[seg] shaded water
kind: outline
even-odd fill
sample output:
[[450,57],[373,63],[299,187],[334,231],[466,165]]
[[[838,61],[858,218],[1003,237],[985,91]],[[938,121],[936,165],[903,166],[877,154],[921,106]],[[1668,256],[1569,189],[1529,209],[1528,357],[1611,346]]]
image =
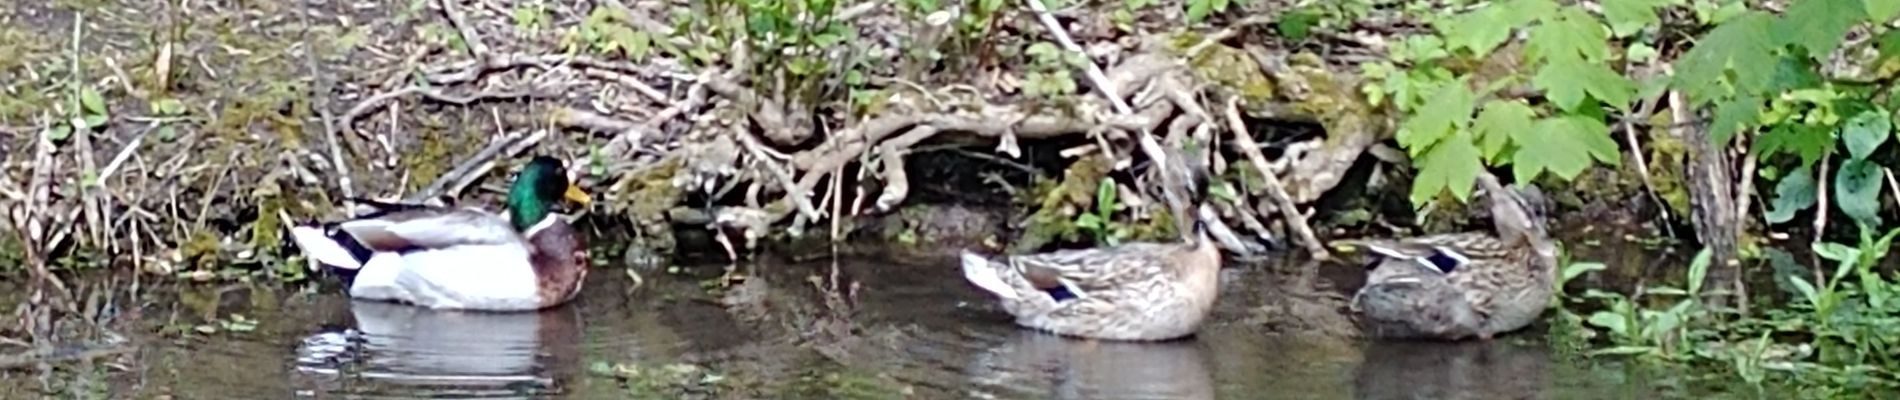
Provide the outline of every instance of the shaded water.
[[[648,272],[638,288],[617,268],[597,268],[576,303],[541,313],[513,314],[443,312],[347,299],[328,287],[278,289],[263,285],[149,284],[113,318],[135,351],[100,361],[93,378],[64,365],[48,379],[95,379],[102,383],[86,391],[115,398],[441,397],[561,398],[772,398],[1345,399],[1512,399],[1645,398],[1692,393],[1616,366],[1557,356],[1541,342],[1542,328],[1486,343],[1380,343],[1346,338],[1340,290],[1304,291],[1294,287],[1356,272],[1349,267],[1327,266],[1323,275],[1276,272],[1301,267],[1237,265],[1224,271],[1222,298],[1211,323],[1191,340],[1140,344],[1073,340],[1018,329],[978,291],[961,282],[951,259],[892,262],[872,258],[801,264],[765,263],[748,265],[753,278],[727,289],[710,282],[720,267],[687,268],[688,274]],[[46,376],[29,368],[1,372],[0,398],[67,397],[72,393],[42,393]],[[823,301],[835,265],[842,287],[859,286],[855,301]],[[236,314],[258,321],[253,331],[234,331],[223,325]],[[649,374],[624,380],[596,371],[617,367]],[[662,372],[686,372],[689,365],[699,373],[655,378]],[[209,334],[195,330],[198,325],[222,327]]]

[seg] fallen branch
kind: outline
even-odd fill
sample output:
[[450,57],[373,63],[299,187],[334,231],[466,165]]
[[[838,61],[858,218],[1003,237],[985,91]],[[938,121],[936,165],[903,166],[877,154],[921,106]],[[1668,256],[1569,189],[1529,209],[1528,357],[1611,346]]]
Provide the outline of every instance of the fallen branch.
[[1326,260],[1332,257],[1316,236],[1308,223],[1286,191],[1284,185],[1274,173],[1268,170],[1266,160],[1247,128],[1239,110],[1237,97],[1231,97],[1226,104],[1226,114],[1230,129],[1234,137],[1234,147],[1246,157],[1263,179],[1269,196],[1275,201],[1277,208],[1285,219],[1291,229],[1315,259]]
[[547,131],[536,130],[531,132],[516,132],[493,141],[473,156],[463,161],[437,178],[423,189],[404,199],[405,202],[420,203],[443,196],[453,197],[493,168],[495,160],[505,154],[511,157],[536,144],[547,136]]

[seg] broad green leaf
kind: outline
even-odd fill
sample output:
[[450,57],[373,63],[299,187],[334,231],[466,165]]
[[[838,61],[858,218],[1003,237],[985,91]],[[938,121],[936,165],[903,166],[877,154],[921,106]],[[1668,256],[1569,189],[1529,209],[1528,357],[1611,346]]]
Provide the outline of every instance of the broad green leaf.
[[1900,14],[1900,0],[1863,0],[1866,14],[1871,21],[1888,21],[1893,19]]
[[1814,175],[1809,166],[1803,165],[1780,179],[1776,186],[1772,209],[1767,213],[1766,218],[1768,222],[1777,224],[1786,222],[1792,219],[1795,213],[1813,206],[1817,202]]
[[1626,37],[1636,33],[1647,26],[1660,24],[1660,20],[1655,13],[1655,8],[1668,4],[1663,0],[1604,0],[1601,4],[1604,17],[1609,23],[1614,34],[1619,37]]
[[1613,333],[1623,334],[1628,332],[1627,318],[1621,315],[1606,311],[1599,311],[1591,315],[1586,321],[1590,324],[1605,329]]
[[107,113],[107,107],[101,94],[89,86],[80,88],[80,101],[85,111],[94,114],[103,115]]
[[1890,59],[1900,58],[1900,30],[1890,30],[1878,37],[1878,47],[1880,54],[1878,61],[1883,62]]
[[1467,88],[1462,78],[1442,85],[1415,114],[1408,118],[1402,129],[1397,135],[1397,141],[1413,155],[1432,147],[1450,132],[1460,130],[1468,124],[1474,107],[1474,94]]
[[1866,8],[1854,0],[1803,0],[1792,2],[1788,9],[1775,23],[1774,32],[1779,41],[1775,43],[1798,45],[1808,50],[1809,56],[1818,59],[1826,59],[1833,50],[1841,43],[1848,30],[1857,24],[1866,20]]
[[164,125],[159,127],[155,133],[160,140],[168,143],[174,141],[176,137],[175,129],[170,125]]
[[1861,223],[1870,226],[1880,226],[1882,220],[1879,215],[1881,190],[1885,184],[1881,167],[1871,161],[1854,159],[1842,163],[1835,176],[1834,185],[1834,201],[1841,211]]
[[1644,63],[1654,60],[1659,54],[1658,50],[1648,44],[1640,42],[1630,44],[1626,51],[1626,56],[1631,62]]
[[1502,153],[1514,132],[1531,131],[1536,112],[1521,100],[1494,100],[1487,102],[1475,121],[1472,129],[1478,138],[1480,151],[1484,159],[1495,161]]
[[1320,22],[1320,15],[1315,13],[1302,11],[1283,14],[1276,24],[1276,29],[1281,36],[1289,40],[1296,41],[1304,40],[1309,34],[1311,28]]
[[1868,109],[1850,118],[1841,128],[1841,137],[1849,151],[1849,155],[1855,160],[1865,160],[1877,148],[1887,140],[1892,130],[1892,122],[1886,111],[1877,109]]
[[1563,282],[1567,282],[1585,273],[1596,271],[1606,270],[1607,266],[1605,264],[1593,262],[1579,262],[1570,264],[1563,269],[1561,273]]
[[1578,6],[1567,6],[1555,15],[1535,27],[1531,31],[1526,50],[1534,61],[1547,61],[1562,55],[1576,55],[1589,62],[1602,62],[1608,58],[1607,34],[1594,18]]
[[1815,287],[1805,279],[1798,275],[1789,275],[1789,284],[1794,287],[1807,301],[1810,306],[1818,307],[1821,306],[1821,300]]
[[1730,100],[1721,102],[1715,110],[1715,117],[1709,133],[1714,139],[1716,143],[1726,143],[1737,132],[1752,127],[1762,111],[1762,100],[1752,93],[1745,93]]
[[1559,5],[1554,0],[1511,0],[1501,5],[1508,11],[1504,16],[1512,26],[1520,26],[1547,16],[1557,15]]
[[1587,103],[1582,101],[1586,93],[1604,103],[1621,110],[1626,110],[1637,89],[1634,84],[1622,75],[1599,63],[1590,63],[1569,54],[1560,54],[1549,59],[1533,79],[1534,86],[1547,92],[1547,96],[1560,108],[1573,111]]
[[86,129],[91,129],[105,126],[108,121],[107,116],[94,114],[92,115],[87,115],[83,118]]
[[1774,74],[1762,91],[1768,93],[1777,93],[1791,90],[1821,87],[1823,80],[1817,72],[1821,66],[1809,58],[1785,54],[1780,57]]
[[1676,61],[1676,81],[1694,105],[1704,105],[1729,94],[1729,87],[1723,84],[1724,78],[1732,68],[1735,74],[1734,84],[1742,93],[1753,93],[1766,86],[1774,69],[1758,67],[1775,63],[1776,42],[1770,34],[1769,26],[1775,21],[1771,15],[1755,11],[1748,11],[1723,23],[1712,30]]
[[1461,201],[1468,199],[1472,191],[1475,180],[1482,167],[1477,148],[1472,144],[1468,134],[1461,130],[1453,133],[1430,148],[1421,158],[1418,163],[1420,171],[1414,182],[1410,198],[1415,207],[1426,203],[1443,191],[1449,189],[1455,198]]
[[1494,5],[1481,8],[1449,18],[1439,20],[1435,25],[1445,40],[1445,44],[1448,49],[1454,50],[1462,48],[1470,51],[1476,56],[1482,58],[1510,37],[1517,24],[1507,16],[1510,10],[1503,6]]
[[1213,0],[1187,0],[1187,7],[1186,16],[1189,23],[1199,22],[1211,13]]
[[1839,243],[1827,242],[1816,243],[1811,244],[1810,248],[1815,254],[1832,261],[1848,261],[1856,259],[1859,255],[1859,250]]
[[66,124],[55,124],[43,135],[50,140],[55,141],[63,140],[69,137],[73,130],[72,127]]
[[1834,149],[1834,139],[1829,129],[1812,125],[1787,123],[1775,125],[1771,130],[1757,138],[1751,150],[1764,159],[1783,153],[1797,155],[1802,161],[1801,166],[1806,167],[1812,165]]
[[1539,174],[1548,171],[1566,180],[1572,179],[1592,165],[1592,159],[1610,165],[1620,165],[1620,154],[1616,143],[1610,138],[1608,128],[1600,119],[1576,115],[1562,115],[1538,120],[1531,130],[1514,132],[1512,137],[1518,148],[1513,157],[1513,166],[1516,179],[1521,182],[1534,180]]

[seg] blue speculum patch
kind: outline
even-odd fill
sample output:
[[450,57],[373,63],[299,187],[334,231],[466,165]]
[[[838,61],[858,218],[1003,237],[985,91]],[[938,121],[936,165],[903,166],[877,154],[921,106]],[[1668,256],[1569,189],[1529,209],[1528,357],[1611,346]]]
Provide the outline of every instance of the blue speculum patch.
[[1056,286],[1051,288],[1042,290],[1051,296],[1053,300],[1059,302],[1073,299],[1078,297],[1064,286]]
[[1445,273],[1450,273],[1457,267],[1459,262],[1457,258],[1442,252],[1434,252],[1425,259],[1434,267]]

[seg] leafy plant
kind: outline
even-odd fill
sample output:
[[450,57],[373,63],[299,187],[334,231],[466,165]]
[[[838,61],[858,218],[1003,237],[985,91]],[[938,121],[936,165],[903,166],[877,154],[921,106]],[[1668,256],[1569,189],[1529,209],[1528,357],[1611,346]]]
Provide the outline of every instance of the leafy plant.
[[71,136],[74,132],[86,131],[103,127],[109,122],[110,118],[109,110],[102,95],[93,88],[75,83],[78,87],[69,101],[73,108],[72,112],[68,113],[67,120],[50,125],[46,134],[49,139],[57,141],[64,140]]
[[1699,299],[1701,286],[1709,268],[1710,252],[1706,248],[1696,255],[1688,271],[1686,289],[1670,287],[1654,287],[1646,289],[1645,294],[1680,298],[1673,305],[1662,309],[1648,309],[1640,306],[1636,299],[1619,294],[1591,289],[1584,296],[1604,302],[1607,309],[1591,314],[1586,322],[1606,332],[1615,346],[1590,352],[1595,355],[1641,355],[1668,358],[1684,357],[1686,349],[1694,348],[1695,339],[1709,337],[1711,333],[1693,328],[1693,324],[1705,313]]
[[1103,178],[1098,186],[1095,202],[1095,211],[1080,214],[1075,221],[1076,226],[1091,233],[1097,243],[1103,243],[1111,246],[1118,245],[1130,234],[1131,230],[1127,225],[1114,221],[1113,214],[1124,207],[1118,202],[1118,193],[1116,185],[1113,180]]
[[1023,90],[1025,94],[1050,101],[1057,101],[1077,91],[1076,81],[1069,72],[1081,67],[1088,62],[1082,55],[1064,50],[1048,42],[1039,42],[1029,46],[1025,53],[1032,58],[1031,70],[1026,73]]
[[[1549,0],[1507,0],[1434,21],[1436,34],[1412,36],[1393,46],[1391,63],[1369,65],[1365,72],[1370,79],[1364,90],[1375,105],[1387,102],[1407,115],[1397,135],[1400,145],[1416,158],[1419,171],[1409,198],[1419,206],[1447,192],[1460,201],[1468,199],[1478,172],[1486,166],[1511,166],[1518,181],[1530,181],[1547,172],[1568,181],[1595,164],[1621,165],[1617,144],[1610,139],[1604,109],[1627,110],[1637,92],[1637,85],[1613,68],[1604,22],[1578,5],[1560,6]],[[1455,66],[1491,57],[1520,30],[1527,32],[1527,44],[1495,57],[1522,57],[1534,73],[1492,77],[1454,70]],[[1497,92],[1526,80],[1548,101],[1537,105],[1521,99],[1497,98]],[[1637,7],[1620,13],[1654,12],[1647,7]]]

